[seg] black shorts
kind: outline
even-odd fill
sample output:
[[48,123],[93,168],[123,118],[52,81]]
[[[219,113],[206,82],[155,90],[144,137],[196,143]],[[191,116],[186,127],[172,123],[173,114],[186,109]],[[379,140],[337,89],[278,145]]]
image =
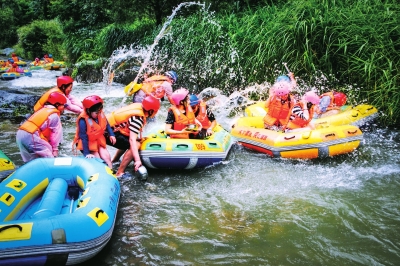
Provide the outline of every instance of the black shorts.
[[130,149],[129,137],[122,134],[118,131],[116,132],[114,132],[116,139],[116,143],[113,145],[110,141],[109,137],[106,137],[106,141],[107,145],[109,145],[121,150],[126,150]]

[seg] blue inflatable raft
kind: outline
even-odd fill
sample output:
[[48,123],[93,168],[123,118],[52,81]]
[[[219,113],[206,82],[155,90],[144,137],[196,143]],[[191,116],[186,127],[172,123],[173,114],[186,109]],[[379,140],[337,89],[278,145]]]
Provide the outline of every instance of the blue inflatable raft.
[[120,191],[119,183],[112,171],[102,161],[95,159],[86,159],[82,157],[63,157],[61,158],[44,158],[36,159],[20,167],[0,184],[0,265],[71,265],[83,262],[96,255],[107,243],[111,237],[116,217]]

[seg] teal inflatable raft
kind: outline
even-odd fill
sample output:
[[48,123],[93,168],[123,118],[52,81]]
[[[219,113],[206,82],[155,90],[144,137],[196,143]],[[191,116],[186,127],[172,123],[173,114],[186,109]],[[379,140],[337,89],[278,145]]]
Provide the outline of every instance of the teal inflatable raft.
[[78,157],[64,157],[60,158],[44,158],[36,159],[22,166],[0,183],[0,265],[71,265],[81,263],[96,255],[104,247],[111,237],[114,226],[120,194],[120,188],[118,180],[112,172],[101,160]]

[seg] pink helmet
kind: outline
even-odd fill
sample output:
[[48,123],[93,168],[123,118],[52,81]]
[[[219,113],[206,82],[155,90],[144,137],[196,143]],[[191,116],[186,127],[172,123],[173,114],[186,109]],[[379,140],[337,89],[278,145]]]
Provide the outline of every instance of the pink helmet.
[[152,111],[150,115],[150,117],[154,117],[158,111],[160,107],[160,101],[156,98],[151,95],[150,95],[146,97],[145,97],[143,101],[142,102],[142,106],[144,110],[149,112]]
[[304,94],[305,101],[310,102],[315,105],[319,103],[320,97],[313,91],[309,91]]
[[72,84],[74,80],[69,76],[61,76],[57,78],[57,87],[61,88],[63,86],[61,85],[68,84]]
[[185,98],[189,93],[189,91],[188,90],[184,88],[181,88],[172,93],[172,97],[171,95],[173,102],[176,104],[174,105],[179,105],[181,101],[185,99]]
[[346,103],[347,99],[346,95],[344,93],[340,92],[335,92],[333,93],[334,99],[334,104],[337,106],[342,106]]
[[287,82],[282,81],[280,82],[276,82],[273,86],[273,91],[275,95],[279,96],[283,96],[289,94],[291,88],[291,84]]

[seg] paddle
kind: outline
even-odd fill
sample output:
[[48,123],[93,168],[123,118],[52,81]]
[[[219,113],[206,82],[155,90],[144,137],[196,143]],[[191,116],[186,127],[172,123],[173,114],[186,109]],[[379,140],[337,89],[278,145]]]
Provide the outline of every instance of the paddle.
[[79,197],[79,188],[77,187],[71,187],[68,191],[68,196],[69,196],[71,200],[70,211],[69,213],[72,213],[73,205],[74,201]]
[[292,73],[291,72],[288,67],[286,62],[283,62],[283,64],[285,67],[288,73]]

